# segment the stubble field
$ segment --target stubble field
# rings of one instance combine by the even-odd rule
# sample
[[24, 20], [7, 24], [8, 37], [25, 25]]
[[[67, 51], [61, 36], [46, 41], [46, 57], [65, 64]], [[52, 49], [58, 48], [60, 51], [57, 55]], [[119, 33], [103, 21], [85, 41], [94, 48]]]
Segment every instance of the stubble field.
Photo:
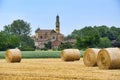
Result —
[[83, 61], [82, 57], [79, 61], [69, 62], [65, 62], [58, 58], [52, 59], [54, 58], [50, 58], [46, 59], [22, 59], [21, 63], [7, 63], [4, 58], [0, 60], [0, 80], [119, 80], [120, 78], [120, 70], [101, 70], [97, 67], [86, 67], [83, 62]]

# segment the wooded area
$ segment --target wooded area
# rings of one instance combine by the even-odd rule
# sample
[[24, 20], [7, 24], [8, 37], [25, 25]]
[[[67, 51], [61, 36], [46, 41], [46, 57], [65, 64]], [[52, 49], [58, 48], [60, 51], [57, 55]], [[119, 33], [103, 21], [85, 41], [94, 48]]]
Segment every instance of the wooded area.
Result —
[[118, 28], [114, 26], [110, 27], [103, 25], [101, 26], [87, 26], [83, 28], [78, 30], [74, 30], [71, 34], [67, 36], [67, 39], [72, 39], [70, 38], [75, 39], [76, 39], [76, 41], [74, 47], [81, 49], [91, 47], [95, 47], [102, 48], [113, 47], [111, 46], [116, 47], [120, 47], [120, 28]]

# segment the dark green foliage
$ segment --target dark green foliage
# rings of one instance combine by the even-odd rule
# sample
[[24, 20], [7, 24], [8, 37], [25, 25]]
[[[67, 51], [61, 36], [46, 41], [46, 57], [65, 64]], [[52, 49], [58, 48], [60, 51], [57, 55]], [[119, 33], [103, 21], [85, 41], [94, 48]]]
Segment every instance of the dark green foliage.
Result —
[[67, 35], [69, 36], [65, 37], [65, 40], [71, 39], [75, 39], [76, 38], [72, 35]]
[[72, 35], [68, 35], [68, 38], [73, 38], [74, 39], [80, 35], [81, 35], [80, 31], [82, 30], [76, 30], [76, 29], [70, 34]]
[[30, 51], [28, 50], [32, 51], [35, 50], [34, 41], [31, 37], [24, 35], [26, 36], [21, 37], [21, 44], [20, 49], [24, 51]]
[[107, 38], [109, 37], [102, 37], [104, 38], [100, 38], [100, 44], [99, 42], [98, 47], [103, 48], [111, 47], [111, 41]]
[[87, 26], [83, 28], [78, 30], [74, 30], [70, 35], [68, 35], [66, 39], [71, 39], [69, 38], [75, 39], [76, 39], [76, 40], [75, 44], [76, 48], [83, 49], [90, 47], [102, 47], [102, 48], [106, 47], [110, 47], [112, 46], [111, 44], [113, 40], [117, 41], [117, 43], [114, 45], [116, 45], [120, 46], [119, 44], [116, 44], [119, 43], [120, 43], [120, 35], [119, 37], [120, 33], [120, 28], [118, 28], [114, 26], [110, 27], [103, 25], [101, 26], [92, 26], [94, 27], [90, 26]]
[[117, 37], [117, 41], [120, 42], [120, 35]]
[[40, 50], [45, 51], [49, 50], [46, 48], [41, 48]]
[[15, 35], [12, 35], [8, 37], [8, 48], [14, 48], [19, 47], [20, 39], [19, 37]]
[[36, 49], [28, 46], [22, 46], [24, 47], [20, 47], [18, 48], [22, 51], [34, 51]]
[[109, 30], [109, 28], [107, 26], [103, 25], [101, 26], [94, 26], [94, 30], [95, 28], [99, 33], [101, 37], [106, 37]]
[[73, 47], [72, 44], [71, 44], [68, 42], [64, 43], [63, 42], [60, 46], [59, 44], [58, 50], [68, 49]]
[[26, 22], [22, 20], [18, 19], [19, 20], [14, 20], [12, 24], [10, 25], [8, 25], [4, 26], [4, 31], [9, 34], [21, 36], [27, 35], [28, 37], [30, 34], [30, 30], [31, 30], [30, 26], [31, 25]]
[[8, 45], [8, 41], [6, 37], [7, 37], [4, 33], [0, 32], [0, 50], [4, 51], [5, 50], [6, 50]]
[[104, 25], [102, 26], [94, 26], [95, 29], [99, 31], [97, 32], [99, 32], [101, 37], [107, 37], [111, 40], [116, 40], [118, 35], [120, 34], [120, 28], [114, 27], [116, 26], [108, 27]]
[[90, 27], [86, 27], [82, 29], [81, 29], [79, 33], [79, 36], [77, 36], [75, 45], [76, 45], [77, 48], [81, 49], [84, 48], [82, 49], [90, 47], [95, 47], [99, 42], [100, 35], [99, 34], [94, 28]]
[[[5, 25], [4, 28], [3, 32], [2, 30], [1, 39], [2, 37], [0, 47], [3, 47], [1, 48], [0, 49], [2, 50], [6, 50], [6, 49], [18, 47], [22, 50], [28, 50], [26, 51], [30, 50], [34, 50], [34, 40], [30, 37], [31, 27], [30, 29], [30, 24], [22, 20], [18, 20], [20, 19], [13, 21], [13, 23], [9, 25]], [[5, 43], [3, 42], [5, 41]], [[3, 40], [4, 38], [4, 41]]]
[[14, 35], [10, 35], [3, 32], [0, 32], [0, 50], [4, 51], [5, 50], [9, 49], [10, 48], [14, 48], [19, 47], [20, 39], [18, 36]]
[[110, 28], [110, 31], [113, 36], [113, 40], [116, 40], [117, 38], [120, 34], [120, 28], [117, 28], [113, 26]]
[[46, 49], [52, 49], [52, 42], [50, 40], [49, 42], [44, 44]]

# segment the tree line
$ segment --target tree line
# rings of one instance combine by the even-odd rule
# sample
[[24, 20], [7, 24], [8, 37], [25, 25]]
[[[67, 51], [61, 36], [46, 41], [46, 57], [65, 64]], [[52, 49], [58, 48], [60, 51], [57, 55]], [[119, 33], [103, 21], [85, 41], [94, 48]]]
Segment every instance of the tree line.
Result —
[[30, 37], [31, 29], [30, 24], [22, 20], [18, 19], [19, 20], [15, 20], [11, 23], [13, 24], [6, 25], [2, 28], [5, 28], [1, 31], [0, 32], [0, 51], [2, 51], [6, 50], [10, 48], [18, 48], [22, 50], [34, 50], [34, 40]]
[[66, 39], [76, 39], [76, 41], [72, 47], [82, 49], [93, 47], [101, 48], [114, 47], [120, 47], [120, 28], [118, 28], [114, 26], [110, 27], [103, 25], [101, 26], [86, 26], [83, 28], [78, 30], [74, 30], [71, 34], [66, 37]]
[[[58, 45], [58, 50], [61, 50], [67, 48], [73, 48], [84, 49], [92, 47], [100, 48], [115, 47], [120, 47], [120, 28], [114, 26], [110, 27], [103, 25], [101, 26], [85, 26], [85, 27], [81, 29], [75, 30], [69, 35], [65, 38], [65, 39], [65, 43], [62, 43], [59, 47]], [[11, 24], [7, 25], [4, 26], [2, 31], [0, 31], [0, 51], [2, 51], [6, 50], [10, 48], [18, 48], [22, 50], [35, 50], [34, 41], [30, 36], [31, 34], [31, 30], [30, 23], [28, 23], [22, 20], [18, 19], [19, 20], [14, 20]], [[66, 42], [66, 41], [70, 39], [75, 39], [75, 40], [74, 44], [72, 44], [68, 42]], [[50, 48], [51, 50], [51, 43], [47, 43], [49, 44], [45, 44], [45, 46], [48, 50]]]

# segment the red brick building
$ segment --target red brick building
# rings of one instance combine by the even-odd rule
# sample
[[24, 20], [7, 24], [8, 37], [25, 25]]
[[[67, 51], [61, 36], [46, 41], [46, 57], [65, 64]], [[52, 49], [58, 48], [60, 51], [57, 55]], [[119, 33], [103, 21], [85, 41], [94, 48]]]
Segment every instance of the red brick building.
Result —
[[35, 46], [38, 48], [43, 48], [46, 46], [43, 44], [50, 42], [51, 42], [52, 48], [58, 48], [59, 45], [63, 42], [64, 42], [64, 35], [60, 33], [60, 26], [59, 17], [57, 14], [56, 19], [56, 30], [51, 29], [51, 30], [46, 29], [42, 29], [38, 28], [35, 32]]

